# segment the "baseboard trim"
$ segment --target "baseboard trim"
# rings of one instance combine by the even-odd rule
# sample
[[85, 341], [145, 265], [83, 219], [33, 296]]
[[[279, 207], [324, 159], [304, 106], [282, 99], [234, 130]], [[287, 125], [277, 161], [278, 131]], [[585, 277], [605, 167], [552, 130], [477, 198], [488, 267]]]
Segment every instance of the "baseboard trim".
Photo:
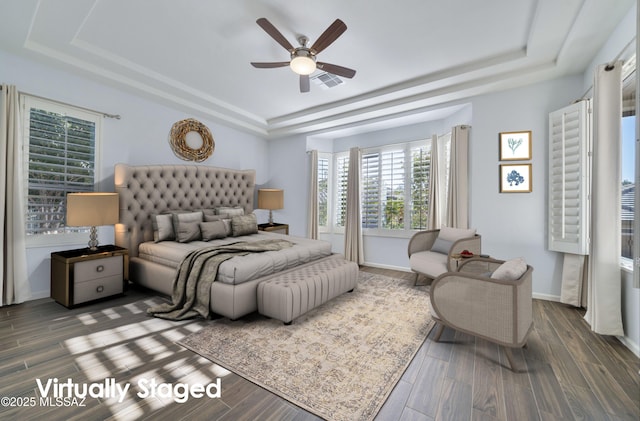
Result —
[[561, 302], [560, 296], [551, 295], [549, 294], [537, 293], [533, 293], [532, 296], [534, 299], [538, 299], [548, 301]]
[[381, 264], [370, 262], [364, 262], [362, 265], [376, 268], [394, 270], [410, 273], [412, 273], [412, 272], [409, 268], [405, 267]]
[[617, 336], [617, 337], [623, 345], [624, 345], [638, 357], [640, 358], [640, 345], [631, 340], [629, 337], [625, 336]]

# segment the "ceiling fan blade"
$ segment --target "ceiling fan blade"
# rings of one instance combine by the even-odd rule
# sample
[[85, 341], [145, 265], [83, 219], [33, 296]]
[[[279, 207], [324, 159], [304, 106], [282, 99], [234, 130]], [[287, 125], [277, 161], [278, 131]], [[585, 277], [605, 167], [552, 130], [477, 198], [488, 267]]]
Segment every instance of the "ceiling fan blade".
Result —
[[332, 43], [341, 35], [346, 31], [347, 27], [345, 23], [339, 19], [336, 19], [318, 38], [314, 43], [311, 48], [311, 49], [316, 55], [325, 49]]
[[257, 68], [276, 68], [289, 66], [289, 62], [288, 61], [286, 62], [251, 62], [251, 65]]
[[302, 93], [309, 92], [310, 90], [310, 82], [309, 75], [300, 75], [300, 92]]
[[277, 42], [286, 49], [290, 52], [293, 52], [295, 49], [289, 41], [265, 18], [260, 18], [255, 22]]
[[336, 65], [328, 63], [318, 62], [316, 64], [319, 69], [329, 73], [347, 78], [353, 78], [357, 72], [355, 70], [341, 66]]

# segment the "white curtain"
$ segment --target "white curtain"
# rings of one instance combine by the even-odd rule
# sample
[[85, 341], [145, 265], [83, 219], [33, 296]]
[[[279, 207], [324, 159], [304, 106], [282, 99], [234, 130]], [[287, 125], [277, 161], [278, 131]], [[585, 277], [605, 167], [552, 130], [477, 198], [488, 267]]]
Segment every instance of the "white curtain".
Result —
[[18, 99], [18, 93], [15, 86], [2, 85], [0, 95], [0, 233], [2, 238], [0, 268], [3, 276], [0, 288], [0, 306], [24, 302], [32, 297], [27, 275], [27, 267], [25, 237], [24, 207], [22, 202], [23, 192], [22, 179], [23, 159], [20, 146], [20, 123]]
[[441, 221], [440, 186], [443, 181], [440, 176], [439, 165], [439, 155], [438, 136], [434, 134], [432, 137], [429, 179], [428, 217], [427, 225], [427, 229], [439, 229], [441, 225]]
[[596, 69], [594, 85], [593, 111], [593, 143], [591, 193], [591, 246], [589, 260], [587, 307], [585, 319], [596, 333], [608, 335], [624, 335], [621, 312], [621, 271], [620, 267], [621, 241], [620, 203], [621, 199], [621, 119], [622, 89], [621, 78], [622, 62], [616, 62], [613, 66], [601, 65]]
[[310, 181], [309, 192], [308, 215], [308, 238], [314, 239], [318, 239], [318, 151], [313, 149], [310, 153]]
[[468, 138], [469, 126], [462, 125], [453, 127], [451, 135], [451, 155], [449, 178], [446, 226], [451, 227], [464, 228], [468, 228], [469, 221], [468, 176]]
[[347, 186], [347, 198], [345, 228], [345, 259], [361, 264], [364, 262], [363, 243], [361, 224], [360, 197], [360, 166], [361, 156], [359, 148], [355, 147], [350, 149], [348, 173]]

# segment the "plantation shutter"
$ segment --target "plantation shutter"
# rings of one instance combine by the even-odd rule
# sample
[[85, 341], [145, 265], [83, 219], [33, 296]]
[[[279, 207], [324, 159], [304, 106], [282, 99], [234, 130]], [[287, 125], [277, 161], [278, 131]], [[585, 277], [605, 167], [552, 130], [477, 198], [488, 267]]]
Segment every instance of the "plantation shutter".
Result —
[[379, 198], [380, 192], [380, 153], [372, 153], [364, 154], [361, 159], [362, 198], [361, 206], [362, 210], [362, 228], [378, 228], [379, 224], [380, 202]]
[[336, 199], [335, 213], [336, 211], [335, 225], [338, 227], [345, 227], [346, 211], [347, 189], [348, 170], [349, 164], [349, 158], [348, 154], [343, 154], [336, 157]]
[[317, 178], [318, 180], [318, 225], [321, 227], [327, 227], [328, 223], [329, 195], [328, 191], [329, 181], [329, 159], [321, 156], [318, 160]]
[[96, 122], [36, 107], [29, 107], [28, 136], [28, 183], [26, 229], [27, 235], [60, 233], [65, 231], [66, 194], [72, 192], [89, 192], [94, 191], [96, 142]]
[[411, 194], [411, 229], [426, 230], [428, 222], [430, 178], [431, 164], [431, 145], [424, 145], [411, 148], [411, 172], [410, 176]]
[[548, 224], [549, 250], [580, 255], [589, 255], [589, 193], [590, 143], [590, 101], [584, 100], [551, 113], [549, 119], [549, 216]]
[[384, 217], [382, 223], [382, 228], [389, 229], [399, 229], [404, 228], [404, 202], [405, 173], [404, 169], [405, 155], [405, 151], [401, 149], [399, 150], [391, 150], [382, 152], [381, 175], [382, 184], [381, 201]]

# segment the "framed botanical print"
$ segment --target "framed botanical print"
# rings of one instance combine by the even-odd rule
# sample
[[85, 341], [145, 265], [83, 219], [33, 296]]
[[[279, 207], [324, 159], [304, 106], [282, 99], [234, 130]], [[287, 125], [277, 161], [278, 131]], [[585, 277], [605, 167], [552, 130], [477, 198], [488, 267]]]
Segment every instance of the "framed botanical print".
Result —
[[532, 131], [522, 131], [520, 132], [503, 132], [499, 133], [499, 161], [520, 160], [530, 160], [532, 155]]
[[499, 183], [500, 193], [528, 193], [532, 191], [532, 164], [500, 164], [499, 173], [500, 178]]

